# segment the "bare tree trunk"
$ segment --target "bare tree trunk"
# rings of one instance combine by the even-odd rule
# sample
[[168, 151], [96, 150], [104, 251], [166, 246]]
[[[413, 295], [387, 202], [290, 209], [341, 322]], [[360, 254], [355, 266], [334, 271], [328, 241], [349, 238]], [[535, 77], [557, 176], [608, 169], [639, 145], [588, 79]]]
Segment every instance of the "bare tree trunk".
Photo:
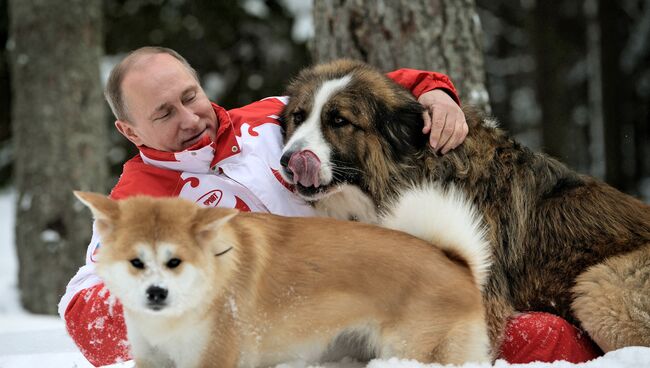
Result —
[[[650, 127], [650, 95], [647, 88], [647, 76], [650, 69], [647, 62], [650, 51], [648, 36], [650, 32], [650, 0], [638, 0], [634, 8], [638, 13], [631, 13], [623, 3], [604, 0], [599, 0], [599, 18], [602, 35], [602, 65], [604, 126], [606, 147], [606, 181], [617, 188], [630, 193], [636, 194], [643, 190], [641, 178], [649, 173], [646, 168], [650, 168]], [[624, 26], [620, 19], [626, 19]]]
[[443, 72], [450, 76], [456, 85], [463, 100], [489, 111], [489, 100], [485, 82], [480, 23], [473, 0], [426, 0], [400, 1], [344, 0], [335, 2], [326, 0], [315, 0], [314, 7], [315, 36], [310, 46], [314, 61], [319, 62], [345, 57], [363, 60], [385, 71], [406, 67]]
[[589, 140], [590, 166], [589, 174], [603, 180], [605, 179], [606, 165], [604, 126], [603, 97], [603, 91], [601, 59], [601, 40], [600, 25], [598, 19], [599, 10], [598, 5], [598, 0], [585, 0], [584, 5], [584, 11], [586, 16], [587, 60], [588, 86], [589, 116], [589, 129], [590, 133]]
[[10, 103], [11, 99], [9, 65], [8, 64], [8, 54], [5, 48], [8, 36], [7, 0], [0, 0], [0, 188], [6, 185], [9, 180], [9, 176], [11, 167], [11, 157], [10, 132], [11, 128], [10, 117]]
[[586, 126], [577, 124], [573, 115], [574, 110], [580, 100], [580, 94], [576, 89], [582, 86], [576, 83], [570, 84], [566, 82], [572, 65], [568, 65], [567, 60], [572, 60], [577, 56], [576, 41], [564, 32], [584, 32], [584, 18], [573, 17], [570, 23], [558, 15], [558, 3], [548, 1], [537, 1], [535, 6], [534, 13], [534, 40], [537, 68], [537, 93], [541, 107], [542, 123], [542, 150], [566, 163], [573, 169], [583, 172], [589, 172], [588, 138], [589, 134]]
[[15, 150], [15, 183], [18, 193], [16, 225], [16, 242], [19, 261], [19, 283], [22, 303], [27, 310], [39, 313], [56, 313], [58, 302], [67, 282], [82, 263], [91, 229], [89, 216], [75, 200], [71, 192], [75, 189], [104, 191], [107, 174], [107, 164], [105, 159], [107, 135], [99, 74], [99, 63], [102, 52], [102, 2], [97, 0], [46, 1], [27, 0], [9, 0], [10, 38], [8, 47], [11, 54], [13, 101], [12, 119]]

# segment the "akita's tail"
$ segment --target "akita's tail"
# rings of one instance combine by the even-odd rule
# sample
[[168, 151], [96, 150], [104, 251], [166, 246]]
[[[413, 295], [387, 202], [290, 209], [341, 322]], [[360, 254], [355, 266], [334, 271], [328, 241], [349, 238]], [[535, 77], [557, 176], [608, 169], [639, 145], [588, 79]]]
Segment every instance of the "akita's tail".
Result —
[[489, 244], [486, 238], [486, 229], [481, 215], [472, 203], [468, 201], [462, 191], [453, 186], [444, 189], [437, 185], [428, 183], [420, 186], [416, 186], [404, 192], [393, 206], [390, 212], [380, 220], [381, 225], [391, 229], [400, 230], [432, 243], [463, 258], [469, 266], [477, 285], [482, 289], [487, 279], [491, 262], [491, 252]]

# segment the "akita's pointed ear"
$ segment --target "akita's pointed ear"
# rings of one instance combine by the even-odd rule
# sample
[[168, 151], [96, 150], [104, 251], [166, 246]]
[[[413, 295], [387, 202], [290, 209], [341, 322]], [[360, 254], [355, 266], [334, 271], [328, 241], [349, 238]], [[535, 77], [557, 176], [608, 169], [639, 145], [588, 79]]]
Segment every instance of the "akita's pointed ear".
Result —
[[96, 221], [97, 229], [99, 233], [105, 236], [112, 230], [114, 222], [115, 222], [119, 215], [119, 208], [117, 202], [104, 195], [96, 193], [89, 192], [73, 191], [74, 195], [85, 205], [91, 210]]
[[194, 228], [196, 237], [200, 240], [205, 240], [211, 238], [216, 235], [219, 230], [229, 221], [239, 213], [238, 209], [216, 208], [201, 208], [195, 216], [195, 226]]

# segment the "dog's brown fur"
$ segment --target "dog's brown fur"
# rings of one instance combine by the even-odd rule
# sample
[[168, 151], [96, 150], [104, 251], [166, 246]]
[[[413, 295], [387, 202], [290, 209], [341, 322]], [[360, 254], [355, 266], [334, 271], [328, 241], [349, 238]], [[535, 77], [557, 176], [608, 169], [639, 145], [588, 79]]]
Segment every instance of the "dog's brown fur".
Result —
[[[464, 108], [470, 132], [463, 144], [442, 157], [431, 150], [422, 134], [421, 107], [410, 94], [367, 65], [352, 61], [338, 61], [303, 71], [288, 89], [290, 101], [284, 112], [287, 140], [297, 128], [293, 121], [295, 111], [309, 110], [310, 94], [325, 80], [351, 75], [353, 81], [332, 97], [323, 111], [341, 110], [351, 123], [343, 127], [334, 127], [325, 120], [321, 121], [322, 134], [333, 150], [333, 162], [345, 173], [334, 176], [335, 185], [348, 184], [356, 186], [372, 200], [380, 222], [403, 193], [415, 184], [428, 182], [457, 186], [480, 209], [489, 228], [489, 239], [493, 249], [493, 266], [484, 294], [493, 345], [499, 347], [507, 318], [517, 311], [546, 311], [560, 316], [583, 327], [603, 350], [609, 350], [632, 345], [650, 346], [650, 207], [643, 203], [593, 178], [575, 173], [559, 162], [543, 154], [533, 153], [493, 126], [491, 121], [470, 108]], [[315, 204], [329, 213], [339, 210], [331, 207], [342, 205], [328, 197]], [[297, 187], [297, 192], [312, 200], [309, 189]]]
[[[470, 270], [465, 263], [452, 261], [439, 249], [426, 242], [403, 233], [368, 225], [323, 218], [292, 218], [215, 208], [200, 208], [194, 203], [178, 198], [156, 199], [140, 196], [116, 202], [97, 194], [76, 192], [77, 196], [93, 210], [103, 240], [98, 259], [98, 272], [111, 292], [123, 302], [129, 337], [138, 368], [164, 365], [209, 367], [266, 366], [281, 363], [283, 358], [303, 359], [286, 351], [301, 351], [300, 345], [316, 346], [326, 352], [334, 343], [356, 343], [364, 358], [397, 356], [426, 362], [457, 363], [489, 360], [489, 342], [480, 291]], [[163, 274], [156, 285], [167, 284], [193, 270], [205, 273], [204, 277], [182, 287], [188, 289], [202, 287], [199, 300], [183, 300], [189, 310], [175, 310], [173, 315], [149, 310], [126, 295], [146, 283], [146, 271]], [[131, 267], [130, 260], [137, 258], [146, 263], [147, 251], [155, 253], [160, 265], [147, 263], [142, 269]], [[168, 270], [164, 266], [173, 257], [183, 262]], [[176, 290], [169, 289], [171, 309], [172, 295]], [[178, 355], [190, 355], [179, 361]]]

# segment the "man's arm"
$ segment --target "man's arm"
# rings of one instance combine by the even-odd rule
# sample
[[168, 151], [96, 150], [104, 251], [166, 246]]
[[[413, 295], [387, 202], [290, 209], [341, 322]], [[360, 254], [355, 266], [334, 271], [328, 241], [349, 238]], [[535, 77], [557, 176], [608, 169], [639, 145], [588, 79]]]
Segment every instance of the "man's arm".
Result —
[[97, 366], [106, 365], [130, 359], [129, 348], [121, 303], [114, 298], [110, 294], [99, 277], [95, 273], [94, 254], [99, 242], [98, 232], [94, 231], [93, 237], [88, 248], [86, 263], [70, 281], [59, 304], [59, 314], [64, 319], [67, 331], [88, 361]]
[[429, 143], [435, 150], [444, 154], [461, 144], [464, 140], [468, 132], [468, 127], [464, 114], [460, 108], [460, 101], [456, 89], [450, 79], [444, 74], [405, 68], [388, 73], [387, 76], [410, 91], [426, 109], [423, 115], [424, 123], [423, 134], [430, 134]]
[[442, 90], [448, 94], [460, 106], [460, 100], [457, 94], [457, 90], [449, 78], [445, 75], [441, 73], [404, 68], [385, 74], [390, 78], [408, 90], [417, 98], [419, 98], [427, 92], [438, 89]]
[[67, 331], [87, 360], [97, 367], [131, 359], [122, 306], [108, 291], [103, 283], [81, 290], [76, 293], [65, 311], [64, 316]]

